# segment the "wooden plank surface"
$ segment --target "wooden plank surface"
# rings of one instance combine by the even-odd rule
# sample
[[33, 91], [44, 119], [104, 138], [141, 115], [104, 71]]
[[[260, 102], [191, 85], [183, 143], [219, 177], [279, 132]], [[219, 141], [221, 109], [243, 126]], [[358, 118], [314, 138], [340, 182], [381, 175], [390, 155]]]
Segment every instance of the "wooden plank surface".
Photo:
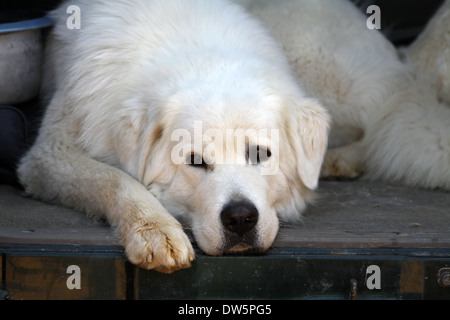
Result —
[[364, 181], [351, 181], [347, 182], [329, 181], [324, 181], [320, 184], [317, 202], [307, 208], [301, 225], [285, 228], [279, 234], [276, 241], [276, 247], [351, 247], [361, 248], [368, 247], [443, 248], [450, 248], [450, 193], [438, 190], [424, 190]]
[[[351, 247], [356, 248], [386, 247], [425, 248], [450, 248], [450, 192], [423, 190], [363, 181], [338, 182], [334, 181], [322, 181], [317, 193], [318, 197], [315, 203], [309, 206], [304, 214], [303, 223], [295, 226], [282, 226], [273, 246], [278, 247], [335, 248]], [[8, 186], [0, 186], [0, 243], [25, 244], [96, 245], [116, 246], [120, 244], [114, 232], [104, 221], [88, 218], [83, 214], [70, 209], [23, 197], [20, 191]]]
[[[125, 261], [121, 258], [99, 257], [61, 256], [30, 256], [8, 255], [6, 262], [6, 281], [9, 299], [14, 300], [56, 300], [79, 299], [126, 299], [126, 282]], [[75, 266], [77, 271], [68, 268], [71, 266]]]
[[0, 227], [0, 243], [19, 244], [28, 244], [33, 245], [37, 244], [66, 245], [88, 245], [111, 246], [120, 246], [119, 240], [113, 229], [107, 227], [73, 228], [41, 228], [29, 229]]

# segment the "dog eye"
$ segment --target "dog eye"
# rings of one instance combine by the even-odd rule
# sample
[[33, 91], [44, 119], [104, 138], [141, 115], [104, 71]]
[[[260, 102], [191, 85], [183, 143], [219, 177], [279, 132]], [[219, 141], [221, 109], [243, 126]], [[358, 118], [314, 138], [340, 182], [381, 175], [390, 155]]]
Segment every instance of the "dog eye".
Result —
[[263, 162], [267, 160], [271, 157], [271, 152], [269, 149], [258, 146], [257, 149], [257, 163]]
[[256, 146], [249, 146], [247, 155], [248, 161], [251, 164], [258, 164], [267, 160], [271, 157], [271, 151], [267, 148], [258, 145]]
[[186, 160], [187, 164], [188, 164], [193, 167], [205, 169], [209, 168], [208, 167], [208, 165], [200, 155], [194, 152], [190, 154]]

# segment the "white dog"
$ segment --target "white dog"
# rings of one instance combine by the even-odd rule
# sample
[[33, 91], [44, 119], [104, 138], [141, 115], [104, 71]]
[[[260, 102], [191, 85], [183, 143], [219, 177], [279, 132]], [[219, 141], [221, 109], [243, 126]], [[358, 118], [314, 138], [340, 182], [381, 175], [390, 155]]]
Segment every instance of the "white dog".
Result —
[[[356, 177], [363, 173], [366, 178], [406, 183], [415, 186], [450, 189], [450, 79], [449, 0], [441, 9], [418, 40], [404, 52], [405, 61], [401, 61], [397, 50], [377, 31], [366, 28], [366, 16], [347, 0], [234, 0], [249, 10], [223, 1], [181, 0], [89, 1], [69, 1], [53, 13], [57, 23], [49, 45], [44, 88], [51, 98], [37, 142], [21, 162], [19, 173], [26, 190], [35, 197], [64, 204], [105, 218], [118, 229], [129, 259], [140, 266], [166, 272], [189, 266], [194, 255], [190, 242], [173, 216], [187, 220], [201, 249], [213, 255], [250, 249], [265, 250], [270, 246], [278, 230], [278, 220], [297, 220], [316, 187], [327, 142], [328, 117], [323, 105], [332, 116], [330, 143], [322, 169], [322, 177]], [[69, 30], [66, 25], [68, 4], [80, 6], [81, 30]], [[271, 38], [256, 18], [262, 21], [284, 49]]]
[[361, 175], [368, 179], [379, 179], [418, 187], [450, 189], [450, 0], [446, 1], [417, 40], [408, 48], [404, 49], [405, 61], [401, 61], [396, 48], [378, 31], [367, 28], [365, 15], [348, 0], [234, 0], [246, 6], [252, 14], [261, 19], [283, 46], [290, 63], [306, 93], [316, 98], [329, 112], [332, 119], [329, 146], [321, 173], [321, 177], [355, 178]]
[[[56, 22], [47, 51], [45, 86], [49, 102], [36, 143], [21, 161], [18, 172], [26, 191], [34, 197], [72, 207], [107, 219], [117, 229], [129, 260], [144, 268], [168, 272], [189, 266], [194, 257], [194, 251], [179, 222], [173, 217], [186, 218], [201, 249], [213, 255], [250, 249], [266, 250], [277, 235], [279, 219], [298, 220], [317, 183], [327, 143], [328, 115], [318, 102], [306, 96], [297, 84], [282, 50], [261, 24], [238, 5], [219, 0], [69, 0], [52, 13]], [[68, 5], [80, 9], [80, 29], [68, 29]]]

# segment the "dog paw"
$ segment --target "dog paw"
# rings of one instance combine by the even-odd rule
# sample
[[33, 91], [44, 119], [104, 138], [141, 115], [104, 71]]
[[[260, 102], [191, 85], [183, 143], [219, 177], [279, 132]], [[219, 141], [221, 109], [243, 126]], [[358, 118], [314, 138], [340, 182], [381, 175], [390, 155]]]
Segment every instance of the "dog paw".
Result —
[[133, 264], [145, 269], [152, 269], [164, 273], [171, 273], [177, 270], [190, 267], [195, 255], [190, 241], [182, 229], [181, 225], [172, 223], [163, 225], [151, 222], [147, 222], [134, 226], [126, 231], [125, 239], [125, 251], [128, 258]]
[[327, 151], [322, 166], [321, 170], [320, 177], [324, 179], [336, 179], [340, 180], [355, 179], [359, 177], [362, 173], [362, 169], [359, 157], [354, 154], [353, 150], [344, 147], [342, 148], [332, 149]]

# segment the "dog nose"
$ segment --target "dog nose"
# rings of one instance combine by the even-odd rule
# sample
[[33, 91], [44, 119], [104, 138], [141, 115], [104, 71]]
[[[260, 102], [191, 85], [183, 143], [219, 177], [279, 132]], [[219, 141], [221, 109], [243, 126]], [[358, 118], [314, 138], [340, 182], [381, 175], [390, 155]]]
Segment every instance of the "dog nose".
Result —
[[251, 203], [246, 201], [240, 201], [238, 202], [232, 202], [227, 204], [223, 209], [221, 213], [221, 220], [223, 225], [225, 229], [241, 236], [254, 228], [258, 221], [258, 211], [256, 207]]

